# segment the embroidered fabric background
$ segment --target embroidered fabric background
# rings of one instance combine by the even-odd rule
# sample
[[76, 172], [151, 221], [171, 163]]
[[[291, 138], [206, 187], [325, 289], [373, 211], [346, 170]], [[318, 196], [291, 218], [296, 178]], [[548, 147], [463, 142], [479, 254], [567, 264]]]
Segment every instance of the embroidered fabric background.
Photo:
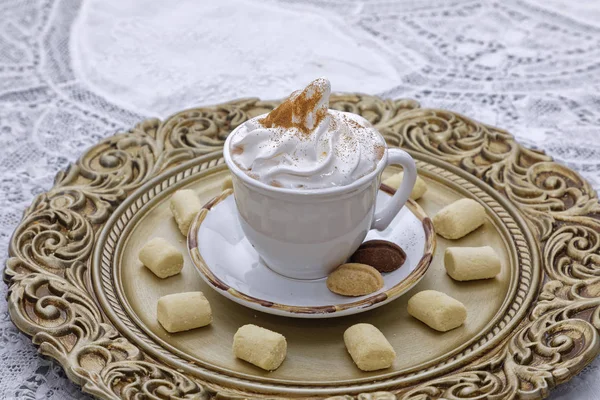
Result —
[[[470, 0], [309, 0], [238, 0], [165, 2], [158, 0], [0, 0], [0, 257], [3, 265], [10, 235], [34, 196], [50, 188], [55, 174], [77, 158], [86, 147], [149, 116], [164, 117], [183, 108], [251, 96], [267, 99], [283, 97], [316, 77], [327, 75], [336, 91], [358, 91], [395, 98], [415, 98], [425, 107], [447, 108], [510, 131], [525, 145], [545, 150], [557, 160], [580, 172], [596, 189], [600, 189], [600, 19], [600, 3], [559, 0], [516, 0], [494, 1]], [[70, 383], [58, 365], [37, 355], [37, 348], [10, 323], [5, 300], [0, 300], [0, 399], [89, 399]], [[571, 381], [552, 392], [551, 399], [596, 399], [600, 388], [600, 359]], [[7, 287], [1, 284], [0, 293], [4, 299]]]

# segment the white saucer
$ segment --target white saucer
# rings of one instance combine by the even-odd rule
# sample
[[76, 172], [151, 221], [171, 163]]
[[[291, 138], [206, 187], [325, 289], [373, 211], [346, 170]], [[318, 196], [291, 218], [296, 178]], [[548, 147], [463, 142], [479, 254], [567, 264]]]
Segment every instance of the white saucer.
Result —
[[[326, 278], [308, 281], [291, 279], [274, 272], [263, 263], [258, 254], [245, 237], [239, 223], [234, 196], [228, 191], [207, 204], [192, 223], [188, 237], [188, 246], [192, 260], [204, 280], [222, 295], [240, 304], [259, 311], [284, 316], [300, 318], [328, 318], [354, 314], [378, 307], [389, 302], [402, 295], [419, 282], [429, 267], [435, 248], [435, 237], [432, 222], [417, 203], [411, 200], [400, 212], [385, 231], [379, 232], [371, 229], [365, 240], [382, 239], [397, 243], [407, 254], [406, 262], [398, 269], [390, 273], [384, 273], [384, 287], [378, 292], [360, 297], [345, 297], [330, 292], [326, 286]], [[383, 206], [394, 192], [383, 185], [377, 197], [377, 207]]]

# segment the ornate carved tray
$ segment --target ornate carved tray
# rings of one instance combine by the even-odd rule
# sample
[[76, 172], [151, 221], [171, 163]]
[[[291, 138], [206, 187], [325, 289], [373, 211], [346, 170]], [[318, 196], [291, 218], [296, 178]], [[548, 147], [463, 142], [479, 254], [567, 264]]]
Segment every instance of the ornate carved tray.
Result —
[[[172, 192], [190, 186], [207, 201], [216, 196], [227, 173], [219, 151], [228, 133], [248, 118], [271, 110], [278, 102], [244, 99], [216, 106], [183, 111], [163, 121], [149, 119], [128, 132], [112, 136], [87, 151], [76, 163], [57, 175], [53, 189], [35, 198], [12, 237], [4, 278], [9, 287], [9, 309], [13, 322], [40, 347], [40, 352], [59, 361], [70, 378], [87, 392], [104, 399], [189, 399], [274, 397], [388, 399], [537, 399], [547, 396], [551, 388], [573, 377], [598, 354], [600, 321], [600, 206], [595, 192], [585, 180], [542, 153], [521, 147], [510, 134], [448, 111], [423, 109], [413, 100], [385, 100], [365, 94], [332, 95], [332, 107], [361, 114], [377, 126], [392, 146], [401, 146], [412, 153], [430, 190], [418, 203], [430, 214], [458, 197], [472, 197], [486, 205], [489, 219], [483, 229], [460, 240], [458, 245], [492, 244], [500, 252], [505, 268], [496, 280], [466, 283], [455, 283], [445, 276], [440, 255], [449, 243], [438, 236], [438, 247], [428, 274], [414, 290], [435, 287], [463, 300], [470, 313], [465, 327], [440, 335], [406, 315], [406, 296], [376, 310], [359, 315], [315, 322], [267, 315], [237, 305], [208, 288], [194, 270], [187, 256], [182, 275], [160, 282], [138, 264], [137, 250], [151, 234], [158, 233], [185, 250], [185, 242], [169, 215], [167, 201]], [[251, 322], [282, 332], [289, 340], [289, 356], [280, 369], [269, 374], [233, 358], [230, 341], [237, 327]], [[210, 327], [169, 336], [155, 321], [155, 303], [161, 295], [186, 290], [203, 290], [213, 306], [215, 320]], [[341, 335], [346, 327], [361, 320], [375, 324], [386, 334], [400, 355], [392, 369], [369, 373], [357, 371], [346, 353]]]

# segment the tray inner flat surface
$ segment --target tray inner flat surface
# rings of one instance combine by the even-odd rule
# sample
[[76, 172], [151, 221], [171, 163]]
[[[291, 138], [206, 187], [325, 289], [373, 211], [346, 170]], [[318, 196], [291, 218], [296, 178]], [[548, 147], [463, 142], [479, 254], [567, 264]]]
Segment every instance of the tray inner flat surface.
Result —
[[[333, 384], [345, 382], [369, 381], [421, 368], [426, 364], [447, 357], [462, 345], [480, 334], [499, 311], [508, 293], [514, 267], [507, 237], [490, 217], [485, 225], [466, 237], [457, 241], [448, 241], [438, 236], [436, 253], [430, 268], [424, 279], [407, 294], [383, 307], [357, 315], [324, 320], [305, 320], [274, 316], [249, 309], [230, 301], [214, 291], [204, 283], [194, 268], [186, 250], [185, 239], [179, 232], [169, 210], [168, 195], [145, 213], [127, 237], [122, 239], [123, 244], [119, 253], [117, 272], [124, 298], [144, 331], [153, 333], [164, 348], [171, 346], [179, 350], [194, 363], [234, 375], [301, 384]], [[268, 373], [235, 358], [231, 350], [232, 338], [237, 328], [250, 322], [282, 333], [288, 339], [288, 357], [278, 370]], [[156, 304], [159, 297], [172, 293], [202, 290], [209, 300], [213, 309], [214, 321], [211, 326], [183, 333], [169, 334], [156, 322]], [[387, 370], [369, 373], [358, 371], [343, 345], [343, 332], [348, 326], [360, 322], [372, 323], [383, 332], [396, 350], [398, 357], [393, 367]], [[440, 290], [463, 302], [468, 310], [468, 318], [464, 326], [446, 333], [438, 333], [409, 316], [406, 311], [407, 302], [411, 295], [425, 289]], [[455, 282], [446, 275], [443, 265], [443, 252], [447, 246], [477, 246], [490, 245], [499, 253], [503, 264], [502, 272], [496, 279], [470, 282]], [[158, 279], [141, 264], [137, 257], [140, 248], [146, 241], [155, 236], [165, 237], [185, 254], [185, 264], [181, 274], [164, 280]], [[464, 196], [460, 188], [444, 184], [432, 175], [422, 174], [430, 189], [418, 202], [431, 217], [442, 207]], [[220, 193], [220, 185], [228, 171], [222, 170], [191, 181], [186, 188], [194, 189], [204, 202]]]

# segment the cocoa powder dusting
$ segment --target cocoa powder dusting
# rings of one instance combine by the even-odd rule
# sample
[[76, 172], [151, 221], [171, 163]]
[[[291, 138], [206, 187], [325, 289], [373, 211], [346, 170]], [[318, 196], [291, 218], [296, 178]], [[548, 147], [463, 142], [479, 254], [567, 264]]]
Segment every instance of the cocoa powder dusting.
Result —
[[266, 128], [278, 127], [286, 129], [296, 128], [304, 134], [308, 134], [327, 116], [328, 104], [326, 103], [314, 113], [314, 119], [312, 127], [307, 127], [307, 118], [311, 112], [315, 110], [317, 106], [324, 96], [325, 87], [322, 79], [318, 79], [310, 83], [301, 93], [295, 92], [287, 99], [264, 118], [258, 121]]
[[356, 121], [352, 119], [348, 118], [346, 118], [348, 124], [353, 127], [357, 129], [364, 129], [365, 127]]
[[331, 118], [330, 121], [329, 129], [333, 131], [334, 131], [338, 129], [338, 123], [336, 118]]
[[233, 147], [231, 151], [232, 154], [237, 155], [242, 154], [244, 150], [244, 146], [242, 145], [237, 145]]
[[377, 160], [381, 160], [383, 157], [385, 150], [385, 146], [381, 145], [375, 145], [374, 148], [374, 152]]

